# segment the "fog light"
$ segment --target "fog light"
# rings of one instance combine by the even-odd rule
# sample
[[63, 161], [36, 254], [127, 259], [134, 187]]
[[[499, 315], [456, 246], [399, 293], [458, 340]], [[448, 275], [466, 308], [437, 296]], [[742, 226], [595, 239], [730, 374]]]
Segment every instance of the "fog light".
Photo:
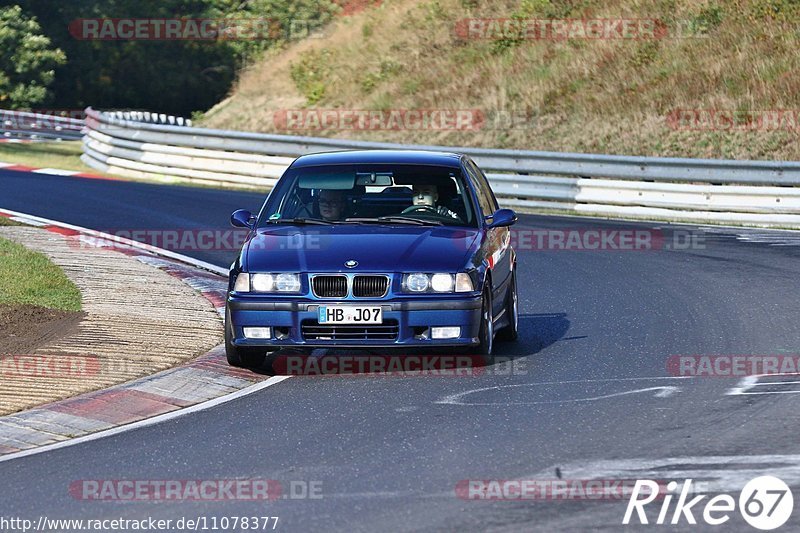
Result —
[[271, 327], [244, 327], [243, 329], [245, 337], [249, 339], [267, 339], [271, 338]]
[[431, 339], [449, 339], [458, 338], [461, 332], [459, 327], [431, 327]]

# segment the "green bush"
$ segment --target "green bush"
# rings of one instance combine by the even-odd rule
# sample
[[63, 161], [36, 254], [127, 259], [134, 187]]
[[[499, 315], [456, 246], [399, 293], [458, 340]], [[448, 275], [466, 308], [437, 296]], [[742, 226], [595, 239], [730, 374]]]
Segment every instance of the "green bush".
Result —
[[290, 75], [297, 88], [305, 97], [310, 106], [320, 101], [325, 95], [326, 78], [329, 73], [327, 66], [330, 62], [332, 52], [326, 49], [320, 50], [311, 50], [303, 54], [298, 62], [292, 63], [290, 67]]

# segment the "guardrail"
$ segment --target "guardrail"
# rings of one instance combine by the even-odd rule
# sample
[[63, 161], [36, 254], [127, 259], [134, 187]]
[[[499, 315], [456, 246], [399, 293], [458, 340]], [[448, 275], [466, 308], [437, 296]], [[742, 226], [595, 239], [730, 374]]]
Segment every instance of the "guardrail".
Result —
[[83, 135], [82, 131], [84, 126], [84, 120], [67, 117], [29, 112], [9, 110], [0, 110], [0, 132], [5, 139], [35, 140], [80, 140]]
[[191, 127], [191, 120], [139, 112], [105, 113], [88, 108], [82, 161], [100, 171], [137, 178], [160, 179], [187, 179], [226, 185], [270, 188], [295, 157], [312, 152], [358, 149], [406, 149], [455, 151], [468, 154], [485, 170], [500, 201], [506, 206], [535, 210], [554, 210], [587, 215], [800, 228], [800, 162], [748, 161], [642, 157], [411, 145], [254, 133]]

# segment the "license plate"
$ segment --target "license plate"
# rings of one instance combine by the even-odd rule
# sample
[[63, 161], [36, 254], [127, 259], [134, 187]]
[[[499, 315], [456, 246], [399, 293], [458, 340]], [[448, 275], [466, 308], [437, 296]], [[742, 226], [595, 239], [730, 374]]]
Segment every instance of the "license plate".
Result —
[[382, 310], [381, 306], [373, 307], [349, 306], [319, 306], [318, 319], [319, 324], [382, 324]]

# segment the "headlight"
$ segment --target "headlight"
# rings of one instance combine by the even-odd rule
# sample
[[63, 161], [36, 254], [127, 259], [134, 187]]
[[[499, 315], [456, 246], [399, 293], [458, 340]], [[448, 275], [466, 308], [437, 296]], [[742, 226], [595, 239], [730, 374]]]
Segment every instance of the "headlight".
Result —
[[252, 288], [252, 292], [263, 293], [298, 293], [301, 289], [300, 275], [293, 273], [256, 273], [252, 274], [244, 273], [240, 273], [237, 277], [234, 287], [234, 291], [239, 292], [249, 292]]
[[469, 274], [465, 273], [452, 274], [448, 273], [415, 273], [411, 274], [405, 274], [403, 278], [403, 291], [417, 293], [430, 292], [440, 293], [471, 292], [475, 289], [471, 278]]
[[298, 274], [289, 274], [283, 273], [278, 275], [275, 281], [275, 287], [278, 292], [299, 292], [301, 287], [299, 276]]
[[405, 276], [404, 283], [405, 288], [412, 292], [423, 292], [427, 290], [429, 286], [429, 280], [428, 275], [419, 273], [415, 274], [410, 274]]

